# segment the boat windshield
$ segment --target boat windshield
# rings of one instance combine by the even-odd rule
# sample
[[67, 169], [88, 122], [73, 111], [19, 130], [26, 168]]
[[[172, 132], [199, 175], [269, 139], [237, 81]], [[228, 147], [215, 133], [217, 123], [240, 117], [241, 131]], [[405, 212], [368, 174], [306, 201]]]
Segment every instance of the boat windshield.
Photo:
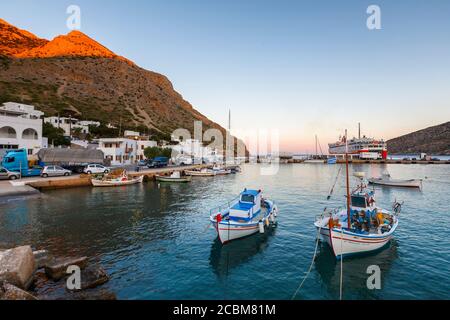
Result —
[[241, 201], [243, 202], [250, 203], [254, 203], [254, 196], [249, 194], [243, 194], [241, 197]]
[[352, 202], [352, 206], [362, 208], [366, 208], [366, 199], [365, 197], [357, 196], [352, 196], [351, 198]]

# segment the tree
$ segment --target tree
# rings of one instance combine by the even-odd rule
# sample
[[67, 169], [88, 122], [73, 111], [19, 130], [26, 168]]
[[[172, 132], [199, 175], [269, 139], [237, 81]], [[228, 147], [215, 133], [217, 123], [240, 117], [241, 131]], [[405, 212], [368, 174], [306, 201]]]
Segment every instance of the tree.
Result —
[[54, 127], [51, 123], [44, 123], [43, 128], [43, 136], [48, 138], [48, 142], [51, 144], [55, 146], [70, 146], [70, 139], [66, 138], [63, 133], [65, 133], [63, 129]]

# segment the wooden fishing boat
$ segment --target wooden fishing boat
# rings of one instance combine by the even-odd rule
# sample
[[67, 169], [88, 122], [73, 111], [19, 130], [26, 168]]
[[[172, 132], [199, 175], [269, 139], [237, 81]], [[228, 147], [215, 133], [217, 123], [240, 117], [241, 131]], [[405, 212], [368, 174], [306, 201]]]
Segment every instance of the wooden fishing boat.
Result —
[[110, 175], [106, 175], [101, 179], [91, 179], [91, 182], [94, 187], [113, 187], [124, 186], [142, 183], [144, 178], [144, 176], [135, 177], [131, 177], [127, 175], [126, 171], [125, 170], [118, 176]]
[[377, 178], [372, 178], [368, 179], [369, 184], [386, 186], [395, 187], [401, 187], [418, 188], [422, 188], [422, 180], [420, 179], [409, 179], [405, 180], [399, 179], [392, 179], [390, 175], [391, 174], [383, 174], [381, 177]]
[[394, 212], [392, 213], [377, 206], [374, 197], [374, 191], [367, 189], [363, 182], [364, 176], [360, 172], [354, 175], [360, 179], [360, 185], [352, 192], [350, 192], [349, 179], [348, 151], [346, 154], [346, 173], [347, 207], [341, 210], [341, 209], [325, 212], [321, 215], [317, 217], [314, 224], [322, 241], [326, 242], [332, 249], [334, 255], [339, 259], [345, 256], [372, 252], [382, 248], [392, 239], [399, 222], [399, 216], [401, 209], [401, 204], [397, 202], [394, 203], [393, 208]]
[[200, 170], [185, 170], [185, 174], [188, 176], [215, 176], [216, 174], [216, 172], [210, 169], [204, 169]]
[[278, 211], [277, 207], [273, 201], [263, 199], [261, 190], [249, 190], [245, 189], [238, 198], [222, 206], [215, 208], [210, 211], [210, 221], [216, 230], [220, 241], [224, 244], [230, 241], [241, 238], [246, 237], [259, 232], [264, 233], [266, 228], [275, 223]]
[[215, 175], [227, 175], [232, 173], [231, 169], [222, 167], [220, 166], [214, 166], [212, 170], [215, 172]]
[[161, 175], [156, 176], [156, 180], [160, 182], [165, 182], [182, 183], [186, 183], [191, 181], [192, 177], [190, 176], [181, 176], [181, 173], [178, 171], [175, 172], [171, 174], [173, 175], [167, 176], [159, 176]]

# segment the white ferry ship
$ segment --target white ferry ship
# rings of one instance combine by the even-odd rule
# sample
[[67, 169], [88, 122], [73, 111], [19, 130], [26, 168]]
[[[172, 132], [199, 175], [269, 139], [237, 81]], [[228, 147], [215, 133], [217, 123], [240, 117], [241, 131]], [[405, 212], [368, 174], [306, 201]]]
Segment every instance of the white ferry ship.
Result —
[[[361, 137], [360, 132], [357, 138], [353, 138], [348, 141], [348, 154], [361, 159], [387, 159], [388, 154], [387, 147], [387, 143], [383, 139], [377, 140], [373, 138], [369, 138], [365, 136]], [[346, 153], [346, 137], [344, 136], [338, 141], [334, 143], [329, 144], [329, 155], [342, 155]]]

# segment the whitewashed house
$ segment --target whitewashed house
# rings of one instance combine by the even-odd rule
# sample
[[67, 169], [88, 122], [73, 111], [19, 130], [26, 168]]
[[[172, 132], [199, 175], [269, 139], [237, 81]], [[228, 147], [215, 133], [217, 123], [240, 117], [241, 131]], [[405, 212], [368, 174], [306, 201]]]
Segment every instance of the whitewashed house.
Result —
[[46, 148], [48, 143], [46, 138], [43, 138], [42, 133], [43, 122], [41, 118], [45, 113], [34, 109], [34, 106], [11, 102], [7, 102], [0, 106], [0, 149], [26, 149], [28, 154], [31, 155], [35, 154], [42, 148]]
[[98, 139], [99, 146], [98, 149], [104, 152], [105, 158], [110, 161], [112, 166], [131, 165], [145, 159], [144, 150], [148, 147], [157, 147], [157, 142], [149, 140], [148, 137], [142, 136], [137, 132], [125, 131], [125, 137], [113, 138], [106, 138]]
[[48, 117], [44, 118], [44, 122], [52, 124], [56, 128], [60, 128], [64, 130], [64, 135], [67, 137], [71, 137], [75, 129], [80, 129], [83, 134], [89, 134], [89, 126], [100, 126], [100, 122], [94, 121], [80, 121], [75, 118], [59, 117], [53, 116], [55, 117]]

